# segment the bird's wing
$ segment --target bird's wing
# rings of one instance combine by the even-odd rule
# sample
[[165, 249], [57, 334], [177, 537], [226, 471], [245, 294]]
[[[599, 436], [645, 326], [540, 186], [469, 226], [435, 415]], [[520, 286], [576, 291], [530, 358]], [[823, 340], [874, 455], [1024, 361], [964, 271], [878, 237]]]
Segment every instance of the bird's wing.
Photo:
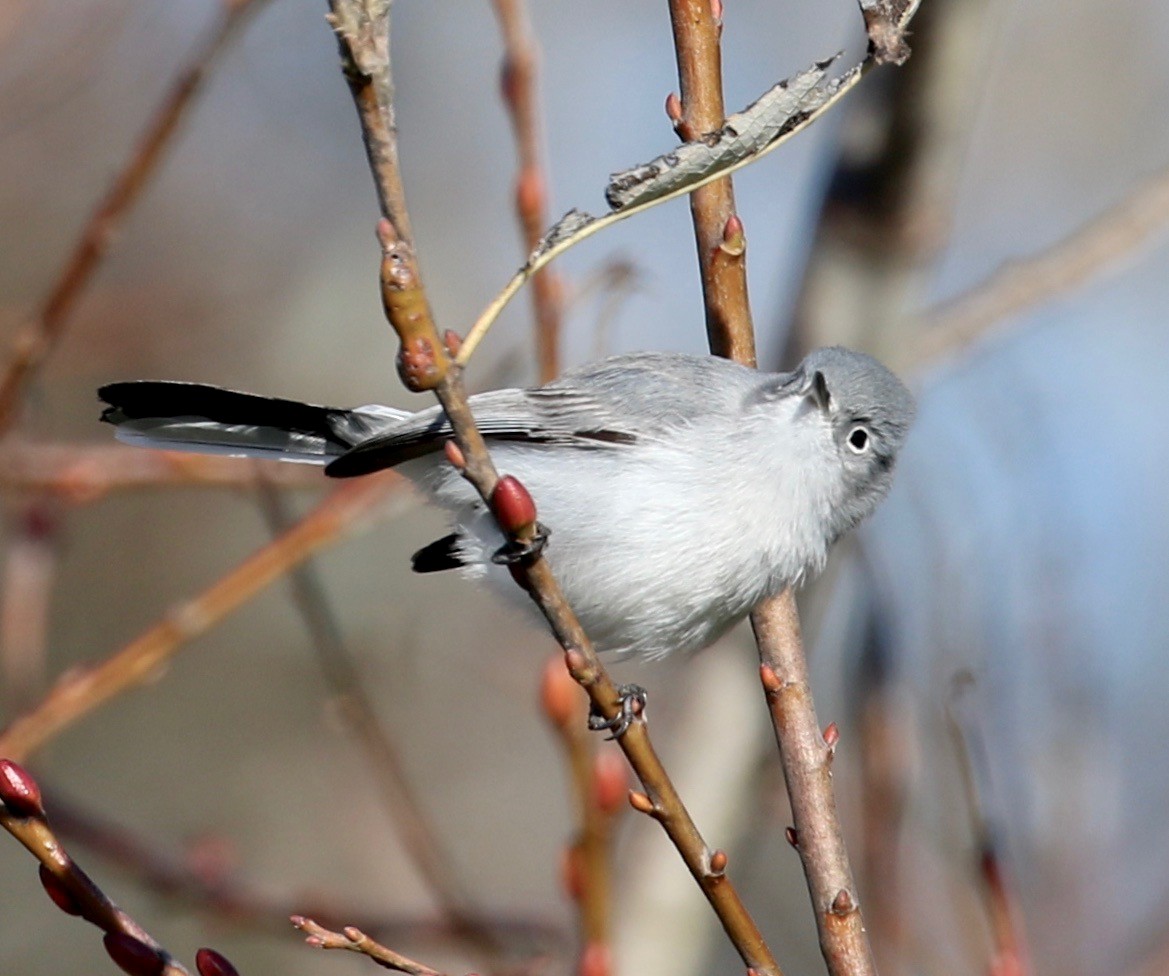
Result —
[[[740, 408], [745, 392], [759, 384], [759, 373], [722, 359], [665, 353], [638, 353], [611, 358], [575, 369], [542, 387], [528, 390], [508, 389], [475, 394], [469, 402], [480, 432], [489, 440], [503, 440], [590, 450], [620, 448], [695, 421], [713, 411]], [[451, 435], [451, 427], [440, 407], [419, 412], [393, 428], [364, 441], [330, 464], [326, 473], [339, 478], [365, 474], [438, 451]]]

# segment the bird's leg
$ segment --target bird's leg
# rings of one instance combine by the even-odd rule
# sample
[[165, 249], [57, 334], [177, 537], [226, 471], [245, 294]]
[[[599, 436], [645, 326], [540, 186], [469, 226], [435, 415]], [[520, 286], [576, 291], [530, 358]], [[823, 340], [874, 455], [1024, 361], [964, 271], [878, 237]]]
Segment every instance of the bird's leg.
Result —
[[646, 707], [648, 695], [644, 688], [635, 684], [624, 684], [617, 689], [619, 712], [611, 718], [605, 718], [593, 705], [588, 720], [588, 728], [593, 731], [610, 731], [612, 735], [606, 736], [607, 740], [617, 739], [625, 733], [633, 722], [642, 715]]

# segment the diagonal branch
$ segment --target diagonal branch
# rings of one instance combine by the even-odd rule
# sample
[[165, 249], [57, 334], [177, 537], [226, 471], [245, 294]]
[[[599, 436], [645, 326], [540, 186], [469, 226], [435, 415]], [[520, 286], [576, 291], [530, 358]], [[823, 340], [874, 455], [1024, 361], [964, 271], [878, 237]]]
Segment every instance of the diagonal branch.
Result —
[[222, 15], [173, 84], [102, 201], [92, 213], [74, 249], [38, 311], [18, 332], [0, 381], [0, 435], [8, 431], [16, 421], [18, 408], [31, 380], [61, 338], [72, 310], [114, 241], [118, 228], [157, 170], [218, 55], [243, 24], [247, 15], [258, 9], [262, 0], [222, 0]]

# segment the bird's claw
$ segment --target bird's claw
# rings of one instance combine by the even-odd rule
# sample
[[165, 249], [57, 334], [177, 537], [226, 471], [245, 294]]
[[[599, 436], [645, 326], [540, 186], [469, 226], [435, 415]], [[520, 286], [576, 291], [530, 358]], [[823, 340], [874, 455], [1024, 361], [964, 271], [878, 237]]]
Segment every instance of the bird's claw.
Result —
[[588, 728], [592, 731], [609, 731], [612, 733], [605, 738], [611, 741], [622, 736], [634, 721], [638, 719], [645, 709], [648, 697], [645, 688], [635, 684], [624, 684], [617, 689], [619, 712], [611, 718], [606, 718], [593, 706], [588, 719]]
[[493, 564], [510, 566], [520, 564], [529, 564], [541, 555], [547, 543], [550, 533], [548, 529], [538, 521], [535, 525], [533, 538], [529, 541], [510, 539], [490, 556]]

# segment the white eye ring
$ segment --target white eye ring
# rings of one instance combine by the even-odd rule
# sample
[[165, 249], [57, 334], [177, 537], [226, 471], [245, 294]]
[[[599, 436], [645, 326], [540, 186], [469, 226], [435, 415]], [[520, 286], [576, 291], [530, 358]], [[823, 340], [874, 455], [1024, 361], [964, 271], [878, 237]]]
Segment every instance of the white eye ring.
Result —
[[871, 437], [870, 433], [866, 427], [858, 425], [851, 430], [846, 438], [846, 442], [849, 448], [854, 454], [861, 455], [867, 453], [871, 446]]

